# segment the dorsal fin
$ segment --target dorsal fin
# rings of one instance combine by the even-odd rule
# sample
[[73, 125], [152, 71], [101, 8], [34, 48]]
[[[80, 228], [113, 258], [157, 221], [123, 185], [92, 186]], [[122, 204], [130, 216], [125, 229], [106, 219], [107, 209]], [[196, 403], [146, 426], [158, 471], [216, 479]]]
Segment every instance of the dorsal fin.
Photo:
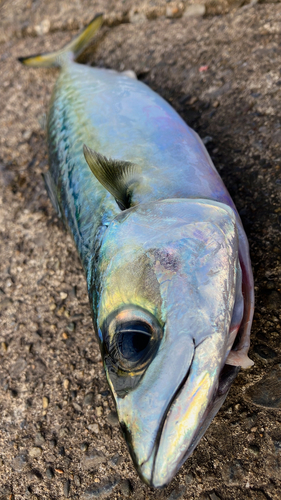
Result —
[[132, 197], [133, 185], [139, 182], [141, 170], [139, 166], [133, 163], [126, 161], [121, 161], [107, 158], [84, 145], [83, 149], [85, 158], [91, 170], [97, 179], [115, 198], [119, 206], [123, 210], [132, 207]]

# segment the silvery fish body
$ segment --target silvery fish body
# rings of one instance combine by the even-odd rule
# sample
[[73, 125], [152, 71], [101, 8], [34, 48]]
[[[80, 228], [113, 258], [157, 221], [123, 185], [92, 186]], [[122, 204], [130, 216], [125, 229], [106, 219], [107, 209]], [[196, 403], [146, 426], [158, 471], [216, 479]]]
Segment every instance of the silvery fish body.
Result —
[[79, 65], [70, 54], [77, 55], [102, 22], [99, 15], [74, 42], [58, 53], [21, 60], [27, 65], [60, 66], [61, 70], [52, 95], [48, 123], [48, 137], [50, 169], [45, 181], [53, 203], [71, 231], [85, 271], [95, 331], [98, 335], [106, 373], [123, 431], [136, 467], [142, 479], [151, 486], [161, 487], [167, 484], [193, 450], [223, 402], [240, 366], [246, 367], [252, 364], [247, 356], [253, 309], [253, 287], [247, 240], [239, 216], [231, 198], [198, 135], [188, 126], [168, 103], [144, 84], [124, 73]]

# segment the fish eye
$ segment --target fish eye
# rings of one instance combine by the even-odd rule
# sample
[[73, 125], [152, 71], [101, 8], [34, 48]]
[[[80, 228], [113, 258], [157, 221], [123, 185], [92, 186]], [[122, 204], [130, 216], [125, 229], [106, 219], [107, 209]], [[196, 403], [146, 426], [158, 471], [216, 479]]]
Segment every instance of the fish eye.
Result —
[[106, 354], [109, 355], [116, 371], [121, 372], [131, 372], [138, 373], [144, 370], [151, 361], [157, 352], [162, 335], [162, 329], [155, 317], [148, 312], [141, 309], [131, 309], [129, 308], [112, 314], [105, 323], [103, 329], [105, 344]]
[[124, 358], [130, 361], [136, 361], [143, 355], [143, 351], [147, 348], [149, 343], [152, 336], [152, 328], [147, 323], [140, 321], [130, 321], [126, 323], [121, 323], [116, 330], [117, 339], [118, 345], [120, 352]]

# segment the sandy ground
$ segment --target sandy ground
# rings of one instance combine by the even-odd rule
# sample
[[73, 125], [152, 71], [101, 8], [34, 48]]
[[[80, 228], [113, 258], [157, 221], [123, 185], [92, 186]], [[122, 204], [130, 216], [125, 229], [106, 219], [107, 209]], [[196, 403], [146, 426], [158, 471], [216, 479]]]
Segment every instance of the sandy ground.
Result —
[[[185, 2], [79, 1], [69, 3], [15, 0], [0, 3], [0, 59], [1, 63], [0, 108], [0, 235], [1, 254], [0, 267], [0, 361], [0, 499], [51, 499], [132, 498], [138, 500], [166, 499], [235, 500], [251, 500], [281, 499], [281, 324], [280, 262], [281, 182], [281, 9], [279, 3], [245, 5], [241, 2], [213, 1], [195, 8], [198, 17], [190, 17], [190, 5]], [[139, 77], [169, 101], [204, 140], [211, 155], [240, 212], [250, 243], [257, 300], [250, 355], [256, 364], [252, 369], [240, 372], [224, 405], [195, 451], [168, 487], [161, 491], [149, 489], [138, 478], [121, 435], [103, 371], [99, 350], [93, 333], [84, 277], [72, 240], [57, 219], [45, 191], [41, 173], [47, 169], [47, 150], [44, 128], [45, 116], [51, 91], [57, 75], [55, 70], [34, 70], [21, 67], [16, 57], [60, 48], [98, 11], [106, 12], [106, 24], [98, 40], [83, 56], [83, 62], [120, 70], [134, 69]]]

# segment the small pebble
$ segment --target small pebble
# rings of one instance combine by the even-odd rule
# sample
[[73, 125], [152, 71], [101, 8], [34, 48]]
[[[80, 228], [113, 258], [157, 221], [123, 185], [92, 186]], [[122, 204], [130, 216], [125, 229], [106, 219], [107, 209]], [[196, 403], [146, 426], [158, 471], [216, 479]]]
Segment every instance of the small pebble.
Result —
[[171, 2], [167, 5], [166, 10], [166, 17], [169, 18], [177, 18], [182, 16], [183, 10], [183, 4], [176, 2]]
[[253, 454], [257, 456], [259, 455], [260, 449], [257, 445], [256, 445], [253, 444], [249, 446], [249, 451]]
[[88, 429], [92, 432], [94, 432], [96, 434], [100, 433], [99, 432], [99, 425], [96, 423], [88, 425]]
[[119, 454], [115, 454], [109, 461], [110, 462], [108, 462], [111, 467], [115, 468], [122, 462], [122, 458]]
[[27, 459], [25, 454], [21, 454], [17, 456], [12, 460], [12, 469], [16, 471], [17, 472], [21, 472], [27, 463]]
[[126, 497], [130, 496], [131, 490], [132, 490], [131, 485], [129, 481], [130, 480], [123, 480], [121, 483], [120, 488], [121, 492], [124, 497]]
[[44, 410], [46, 410], [48, 408], [49, 404], [49, 398], [45, 396], [42, 398], [42, 405]]
[[89, 392], [89, 393], [85, 395], [83, 402], [84, 405], [86, 405], [90, 406], [94, 405], [95, 401], [95, 394], [93, 392]]
[[32, 132], [31, 130], [25, 130], [22, 135], [24, 140], [29, 140], [31, 138]]
[[78, 475], [74, 475], [74, 484], [78, 487], [80, 487], [81, 483], [80, 477]]
[[58, 451], [58, 454], [61, 456], [65, 456], [65, 450], [64, 446], [61, 446]]
[[276, 367], [272, 367], [266, 374], [263, 378], [248, 388], [245, 394], [246, 399], [250, 400], [256, 405], [268, 408], [281, 408], [281, 369]]
[[64, 292], [60, 292], [60, 296], [61, 300], [65, 300], [67, 298], [68, 294]]
[[73, 332], [75, 329], [75, 323], [72, 322], [67, 325], [67, 330], [71, 332]]
[[234, 462], [227, 462], [223, 465], [222, 470], [222, 478], [226, 486], [239, 486], [245, 477], [245, 472], [242, 466], [241, 461], [237, 460], [232, 461]]
[[108, 422], [111, 426], [115, 426], [119, 424], [117, 413], [115, 411], [111, 411], [107, 416], [107, 420]]
[[181, 500], [183, 497], [185, 491], [185, 487], [184, 489], [183, 487], [178, 490], [173, 490], [169, 496], [167, 500]]
[[53, 467], [48, 466], [50, 467], [47, 467], [46, 472], [46, 476], [48, 479], [52, 479], [54, 476], [54, 472], [52, 468]]
[[39, 458], [41, 456], [42, 452], [41, 448], [39, 447], [32, 447], [29, 451], [29, 456], [32, 458]]
[[192, 4], [187, 7], [183, 15], [183, 17], [199, 17], [204, 16], [206, 11], [206, 7], [205, 4]]
[[210, 500], [221, 500], [221, 498], [214, 492], [213, 492], [209, 494]]
[[30, 470], [27, 474], [27, 479], [33, 481], [31, 480], [37, 479], [42, 480], [42, 476], [39, 470], [33, 469], [34, 470]]
[[96, 415], [97, 417], [101, 417], [103, 413], [103, 408], [100, 406], [96, 407], [96, 411], [95, 409]]
[[63, 384], [63, 388], [66, 390], [68, 390], [70, 385], [70, 381], [68, 379], [64, 379]]
[[63, 488], [63, 493], [66, 498], [69, 496], [70, 490], [70, 480], [66, 480], [64, 483]]
[[84, 442], [80, 444], [80, 450], [84, 452], [86, 452], [88, 449], [88, 444], [85, 442]]
[[49, 442], [49, 444], [50, 448], [54, 448], [56, 445], [56, 440], [55, 439], [51, 439]]
[[74, 402], [73, 403], [73, 407], [77, 412], [81, 412], [83, 411], [82, 408], [78, 403]]
[[103, 498], [108, 497], [111, 492], [116, 486], [118, 484], [118, 480], [117, 479], [113, 479], [100, 485], [101, 484], [94, 484], [85, 490], [81, 497], [81, 500], [90, 500], [96, 498]]
[[68, 428], [64, 427], [62, 427], [59, 431], [59, 436], [60, 438], [64, 438], [64, 437], [68, 436], [69, 432]]
[[95, 449], [92, 449], [92, 450], [86, 453], [83, 458], [81, 462], [82, 468], [86, 470], [94, 469], [96, 466], [107, 461], [107, 458], [102, 452]]
[[194, 480], [194, 474], [191, 472], [189, 472], [189, 473], [184, 476], [184, 477], [186, 484], [191, 484]]
[[64, 340], [68, 339], [68, 334], [65, 332], [62, 333], [62, 337]]
[[39, 432], [38, 432], [35, 437], [35, 442], [36, 446], [40, 446], [44, 445], [45, 441], [45, 439], [43, 435]]
[[276, 358], [277, 354], [275, 351], [265, 344], [263, 344], [259, 343], [261, 344], [256, 344], [254, 347], [254, 352], [261, 358], [265, 360], [272, 360], [272, 359]]
[[2, 341], [4, 342], [1, 342], [1, 348], [3, 352], [6, 352], [7, 350], [7, 346], [6, 342]]

